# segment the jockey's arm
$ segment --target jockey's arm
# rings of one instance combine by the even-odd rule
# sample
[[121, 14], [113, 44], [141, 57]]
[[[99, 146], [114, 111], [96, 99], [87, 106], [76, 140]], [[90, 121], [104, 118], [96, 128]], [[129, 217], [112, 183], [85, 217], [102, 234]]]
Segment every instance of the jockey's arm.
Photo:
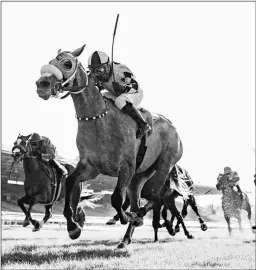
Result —
[[122, 82], [120, 83], [124, 88], [124, 92], [126, 93], [133, 94], [138, 92], [139, 86], [139, 85], [135, 78], [133, 74], [129, 72], [123, 72], [123, 77], [121, 79]]
[[44, 152], [42, 152], [42, 158], [47, 159], [55, 159], [56, 155], [56, 147], [52, 144], [50, 140], [48, 139], [49, 140], [45, 141], [44, 148]]

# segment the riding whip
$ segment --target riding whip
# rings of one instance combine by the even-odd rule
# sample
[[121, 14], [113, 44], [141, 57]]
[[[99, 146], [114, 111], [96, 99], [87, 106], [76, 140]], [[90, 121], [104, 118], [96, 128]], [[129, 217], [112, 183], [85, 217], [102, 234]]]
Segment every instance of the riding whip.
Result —
[[115, 81], [114, 71], [113, 66], [113, 52], [114, 42], [117, 26], [118, 21], [119, 17], [119, 14], [117, 14], [117, 16], [115, 26], [113, 35], [112, 48], [112, 65], [113, 79]]

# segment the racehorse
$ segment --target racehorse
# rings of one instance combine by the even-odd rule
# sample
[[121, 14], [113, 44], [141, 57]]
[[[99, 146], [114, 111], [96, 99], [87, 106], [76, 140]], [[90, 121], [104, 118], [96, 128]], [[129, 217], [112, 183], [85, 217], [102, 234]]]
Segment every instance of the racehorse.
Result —
[[[69, 175], [66, 181], [65, 207], [63, 213], [67, 220], [67, 229], [72, 240], [79, 237], [81, 233], [81, 227], [72, 219], [72, 209], [70, 205], [70, 195], [76, 181], [86, 181], [94, 178], [99, 174], [117, 176], [118, 180], [111, 198], [111, 203], [119, 215], [121, 224], [126, 224], [133, 221], [136, 226], [142, 226], [143, 218], [160, 200], [160, 193], [170, 170], [181, 158], [183, 151], [181, 140], [175, 128], [169, 120], [162, 116], [158, 115], [153, 124], [153, 131], [147, 138], [136, 139], [136, 122], [117, 108], [112, 102], [104, 97], [95, 84], [94, 80], [85, 70], [77, 58], [84, 50], [85, 45], [72, 52], [64, 51], [59, 51], [56, 58], [52, 59], [49, 63], [41, 68], [41, 76], [36, 82], [38, 96], [47, 101], [52, 96], [58, 97], [65, 91], [71, 94], [74, 104], [78, 122], [77, 143], [80, 159], [73, 173]], [[152, 185], [150, 201], [143, 207], [139, 207], [139, 201], [141, 190], [144, 184], [153, 174], [155, 179]], [[146, 151], [142, 162], [137, 169], [136, 159], [142, 140], [146, 141]], [[131, 212], [125, 212], [122, 208], [126, 193], [127, 192], [131, 202]], [[136, 178], [132, 190], [129, 186], [133, 178]], [[168, 204], [168, 197], [165, 202]]]
[[[65, 187], [60, 176], [57, 174], [55, 168], [51, 167], [48, 162], [28, 151], [28, 140], [31, 134], [26, 136], [18, 135], [17, 139], [14, 143], [12, 150], [13, 164], [17, 163], [23, 160], [23, 165], [25, 176], [24, 185], [25, 195], [18, 199], [17, 203], [25, 214], [25, 219], [23, 222], [23, 227], [28, 226], [31, 222], [34, 227], [32, 231], [38, 231], [47, 221], [52, 215], [52, 207], [55, 202], [61, 199], [61, 190]], [[85, 214], [83, 208], [77, 206], [80, 200], [81, 188], [81, 184], [76, 182], [72, 195], [72, 206], [74, 210], [74, 219], [83, 227], [85, 219]], [[45, 208], [45, 217], [39, 222], [31, 217], [32, 207], [38, 203], [43, 204]], [[63, 164], [66, 168], [69, 175], [74, 171], [74, 167], [69, 164]], [[29, 204], [28, 210], [23, 204]]]
[[[207, 230], [207, 227], [200, 215], [197, 207], [194, 195], [190, 194], [187, 199], [183, 198], [184, 202], [183, 208], [181, 212], [181, 216], [177, 209], [175, 204], [174, 199], [181, 195], [178, 191], [177, 187], [174, 184], [170, 190], [171, 184], [174, 183], [182, 177], [190, 189], [191, 193], [193, 193], [193, 182], [190, 176], [187, 171], [176, 164], [172, 170], [169, 174], [164, 187], [165, 191], [162, 192], [162, 198], [166, 196], [166, 192], [170, 192], [168, 196], [173, 196], [173, 204], [170, 208], [170, 205], [164, 206], [162, 212], [162, 216], [165, 221], [163, 225], [159, 225], [161, 208], [164, 204], [162, 199], [160, 205], [159, 205], [153, 209], [153, 218], [152, 225], [154, 229], [154, 241], [157, 242], [158, 240], [158, 229], [162, 227], [166, 227], [170, 235], [174, 236], [176, 232], [179, 232], [179, 225], [182, 224], [184, 232], [188, 239], [192, 239], [193, 237], [187, 230], [183, 220], [187, 214], [187, 207], [189, 204], [197, 215], [203, 231]], [[141, 197], [147, 200], [150, 192], [150, 180], [142, 187]], [[105, 224], [109, 225], [114, 225], [119, 219], [118, 213], [111, 219]], [[123, 208], [125, 210], [129, 208], [130, 202], [127, 196]], [[168, 208], [171, 212], [172, 216], [171, 221], [167, 220], [167, 212]], [[177, 220], [177, 223], [173, 231], [173, 221], [176, 216]], [[171, 179], [175, 180], [171, 183]]]
[[243, 192], [243, 199], [239, 196], [238, 192], [234, 190], [232, 186], [230, 184], [227, 177], [223, 174], [219, 174], [217, 178], [217, 182], [216, 187], [218, 190], [222, 190], [223, 195], [222, 198], [222, 208], [224, 213], [224, 217], [228, 225], [229, 236], [231, 236], [232, 228], [231, 230], [230, 222], [230, 218], [233, 217], [237, 218], [240, 232], [244, 231], [243, 230], [241, 224], [241, 210], [243, 210], [247, 211], [249, 221], [251, 227], [251, 206], [247, 194]]
[[[183, 178], [187, 185], [190, 189], [193, 194], [194, 192], [194, 184], [192, 179], [188, 172], [183, 168], [181, 168], [177, 163], [170, 173], [167, 180], [166, 184], [169, 185], [171, 184], [170, 179], [179, 177]], [[193, 211], [194, 211], [198, 218], [202, 232], [207, 230], [207, 226], [204, 222], [199, 213], [196, 202], [195, 198], [196, 197], [192, 194], [188, 196], [188, 199], [184, 198], [183, 199], [184, 204], [181, 213], [181, 215], [183, 219], [187, 216], [187, 209], [188, 205], [190, 205]], [[165, 205], [162, 211], [162, 216], [165, 221], [163, 225], [161, 226], [165, 226], [167, 218], [167, 208]], [[180, 226], [180, 222], [178, 219], [175, 227], [175, 231], [176, 233], [180, 231], [179, 224]], [[169, 226], [171, 226], [172, 227], [175, 216], [173, 215], [172, 215]], [[175, 197], [182, 196], [179, 192], [175, 190]]]

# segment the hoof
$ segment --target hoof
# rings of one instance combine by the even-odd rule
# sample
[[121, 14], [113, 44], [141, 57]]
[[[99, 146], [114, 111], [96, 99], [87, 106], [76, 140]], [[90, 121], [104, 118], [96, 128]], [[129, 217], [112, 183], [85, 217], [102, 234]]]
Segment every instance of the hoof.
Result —
[[76, 218], [77, 223], [81, 228], [83, 227], [86, 220], [85, 212], [80, 206], [77, 211]]
[[166, 228], [168, 232], [171, 236], [174, 236], [176, 234], [172, 227], [172, 225], [170, 221], [166, 221], [165, 224], [166, 224]]
[[33, 232], [38, 231], [39, 231], [41, 227], [40, 228], [40, 223], [39, 222], [35, 220], [32, 224], [33, 224], [34, 228], [32, 230]]
[[124, 249], [128, 246], [123, 242], [120, 242], [117, 246], [116, 249]]
[[24, 224], [21, 226], [26, 227], [30, 224], [30, 221], [28, 220], [24, 220], [23, 223]]
[[201, 226], [201, 230], [204, 231], [208, 230], [207, 229], [207, 225], [206, 224], [202, 224]]
[[143, 225], [143, 218], [141, 217], [136, 217], [133, 222], [133, 224], [136, 226], [134, 227], [139, 227]]
[[77, 228], [75, 230], [71, 231], [69, 231], [69, 235], [70, 239], [74, 240], [80, 237], [82, 229], [81, 231], [81, 229], [78, 225]]
[[112, 219], [111, 219], [105, 223], [107, 224], [105, 225], [115, 225], [116, 224], [116, 220]]
[[194, 237], [192, 235], [188, 234], [187, 237], [189, 239], [194, 239]]
[[179, 227], [175, 227], [175, 231], [176, 233], [180, 232], [180, 227], [178, 226]]

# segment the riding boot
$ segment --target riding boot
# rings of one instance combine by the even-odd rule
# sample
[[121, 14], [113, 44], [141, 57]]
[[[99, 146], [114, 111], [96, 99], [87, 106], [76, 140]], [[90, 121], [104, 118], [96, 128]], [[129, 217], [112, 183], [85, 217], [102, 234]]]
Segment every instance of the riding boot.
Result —
[[122, 111], [123, 111], [127, 114], [137, 123], [138, 127], [138, 129], [136, 135], [137, 138], [140, 138], [149, 131], [151, 130], [151, 127], [145, 121], [143, 117], [137, 109], [137, 108], [134, 107], [132, 103], [128, 102], [127, 103], [122, 109]]
[[56, 170], [57, 174], [61, 176], [62, 177], [66, 176], [66, 172], [60, 167], [56, 161], [52, 159], [53, 160], [49, 160], [50, 165], [52, 165]]
[[242, 200], [243, 198], [243, 194], [239, 185], [236, 185], [238, 192], [241, 198]]

